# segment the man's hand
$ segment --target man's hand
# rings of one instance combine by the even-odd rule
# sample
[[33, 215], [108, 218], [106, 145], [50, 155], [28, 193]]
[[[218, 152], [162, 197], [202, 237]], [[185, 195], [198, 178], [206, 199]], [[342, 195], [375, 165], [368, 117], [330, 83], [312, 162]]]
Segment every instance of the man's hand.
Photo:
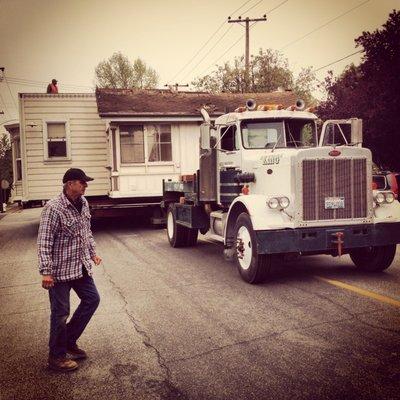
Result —
[[47, 290], [52, 287], [54, 286], [54, 280], [52, 276], [53, 275], [43, 275], [42, 278], [42, 287]]
[[94, 265], [99, 265], [102, 261], [101, 257], [100, 257], [96, 255], [92, 257], [92, 261], [96, 264]]

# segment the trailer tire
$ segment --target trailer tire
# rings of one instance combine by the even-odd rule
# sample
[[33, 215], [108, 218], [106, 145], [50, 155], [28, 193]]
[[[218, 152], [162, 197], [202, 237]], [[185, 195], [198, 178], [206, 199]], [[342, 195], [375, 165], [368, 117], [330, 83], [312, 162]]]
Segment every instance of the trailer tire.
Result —
[[350, 251], [350, 257], [354, 264], [361, 270], [369, 272], [380, 272], [386, 269], [391, 265], [396, 253], [396, 243], [391, 245], [379, 246], [374, 246], [362, 248], [355, 249]]
[[185, 227], [176, 223], [175, 211], [173, 205], [170, 205], [167, 212], [167, 234], [170, 245], [175, 248], [178, 247], [184, 247], [187, 242], [187, 235], [185, 231]]
[[270, 273], [272, 261], [272, 255], [262, 254], [258, 254], [256, 237], [250, 217], [247, 213], [241, 213], [236, 222], [234, 230], [234, 234], [236, 250], [236, 259], [238, 270], [243, 280], [251, 284], [261, 283], [267, 280]]

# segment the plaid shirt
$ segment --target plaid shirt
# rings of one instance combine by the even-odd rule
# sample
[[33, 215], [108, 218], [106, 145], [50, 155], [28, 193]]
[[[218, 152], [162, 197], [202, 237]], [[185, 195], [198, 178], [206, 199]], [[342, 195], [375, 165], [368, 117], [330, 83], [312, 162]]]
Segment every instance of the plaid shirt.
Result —
[[92, 273], [91, 258], [96, 255], [95, 249], [95, 245], [90, 226], [90, 213], [87, 200], [82, 196], [82, 209], [80, 214], [63, 192], [59, 196], [49, 201], [45, 206], [42, 213], [40, 223], [37, 242], [38, 246], [39, 268], [40, 275], [52, 275], [56, 282], [73, 280], [83, 277], [83, 265], [87, 270], [90, 276]]

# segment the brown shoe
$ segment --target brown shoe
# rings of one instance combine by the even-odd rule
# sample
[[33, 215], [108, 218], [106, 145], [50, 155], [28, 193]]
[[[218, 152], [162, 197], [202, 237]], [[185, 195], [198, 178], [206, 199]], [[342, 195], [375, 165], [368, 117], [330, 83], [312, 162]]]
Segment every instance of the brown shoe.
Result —
[[85, 359], [87, 358], [87, 353], [82, 349], [81, 349], [76, 345], [72, 346], [70, 346], [67, 348], [67, 352], [71, 357], [72, 360]]
[[48, 361], [48, 365], [50, 369], [61, 372], [65, 372], [72, 371], [78, 368], [78, 364], [74, 361], [65, 357], [61, 357], [57, 358], [49, 357]]

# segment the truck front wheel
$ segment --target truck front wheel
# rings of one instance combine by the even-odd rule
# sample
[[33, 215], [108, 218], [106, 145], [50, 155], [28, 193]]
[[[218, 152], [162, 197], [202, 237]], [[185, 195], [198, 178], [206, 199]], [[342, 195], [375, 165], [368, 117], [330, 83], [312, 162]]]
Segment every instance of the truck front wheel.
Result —
[[364, 248], [360, 248], [350, 251], [350, 257], [354, 264], [360, 269], [370, 272], [379, 272], [384, 270], [388, 268], [391, 264], [395, 256], [396, 250], [396, 245], [377, 246], [373, 246]]
[[182, 247], [193, 246], [197, 244], [198, 233], [198, 229], [187, 228], [187, 227], [177, 224], [173, 206], [171, 205], [168, 210], [167, 215], [167, 234], [169, 242], [172, 247]]
[[272, 256], [264, 254], [258, 254], [256, 236], [252, 226], [251, 219], [247, 213], [241, 213], [238, 218], [235, 225], [236, 254], [237, 266], [242, 279], [247, 282], [252, 284], [264, 282], [268, 277], [271, 268]]

